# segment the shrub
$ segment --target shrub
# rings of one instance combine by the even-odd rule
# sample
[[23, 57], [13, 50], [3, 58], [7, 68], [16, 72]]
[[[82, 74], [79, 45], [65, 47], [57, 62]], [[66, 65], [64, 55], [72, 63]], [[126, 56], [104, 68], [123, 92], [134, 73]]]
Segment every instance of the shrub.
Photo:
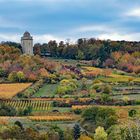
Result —
[[112, 93], [111, 92], [111, 86], [108, 85], [104, 85], [103, 90], [102, 92], [106, 94]]
[[110, 101], [111, 101], [111, 99], [110, 95], [106, 94], [101, 94], [100, 99], [102, 103], [106, 103]]
[[129, 111], [129, 115], [130, 117], [134, 117], [137, 113], [138, 112], [134, 109], [132, 109]]
[[81, 109], [76, 109], [75, 108], [74, 113], [79, 115], [80, 113], [81, 115], [82, 111]]
[[5, 105], [6, 104], [2, 103], [0, 105], [0, 116], [15, 116], [17, 113], [15, 109], [13, 107]]
[[14, 82], [18, 81], [17, 72], [14, 71], [10, 73], [8, 77], [8, 80], [12, 82]]
[[111, 108], [97, 107], [91, 107], [93, 108], [89, 108], [84, 111], [82, 115], [82, 118], [86, 121], [90, 121], [90, 122], [95, 124], [97, 126], [101, 126], [105, 128], [106, 129], [110, 127], [112, 125], [116, 124], [118, 119], [118, 115], [117, 117], [115, 110]]
[[81, 130], [79, 125], [77, 124], [76, 123], [73, 129], [73, 134], [74, 140], [78, 140], [80, 137]]

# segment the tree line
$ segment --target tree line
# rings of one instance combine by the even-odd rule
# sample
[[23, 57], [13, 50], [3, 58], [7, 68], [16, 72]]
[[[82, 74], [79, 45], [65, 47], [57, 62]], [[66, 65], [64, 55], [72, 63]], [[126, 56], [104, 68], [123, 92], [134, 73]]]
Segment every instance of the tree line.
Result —
[[[78, 39], [76, 43], [72, 44], [61, 41], [58, 43], [54, 40], [52, 40], [47, 43], [39, 44], [41, 43], [36, 43], [33, 48], [34, 54], [34, 55], [47, 56], [66, 59], [87, 60], [91, 60], [93, 66], [102, 67], [108, 67], [115, 68], [123, 70], [127, 72], [133, 72], [138, 74], [140, 71], [140, 46], [140, 42], [132, 41], [121, 41], [101, 40], [93, 38], [88, 39], [84, 38], [80, 38], [82, 39]], [[11, 46], [18, 48], [22, 51], [21, 46], [20, 44], [12, 42], [2, 42], [2, 46], [6, 45]]]

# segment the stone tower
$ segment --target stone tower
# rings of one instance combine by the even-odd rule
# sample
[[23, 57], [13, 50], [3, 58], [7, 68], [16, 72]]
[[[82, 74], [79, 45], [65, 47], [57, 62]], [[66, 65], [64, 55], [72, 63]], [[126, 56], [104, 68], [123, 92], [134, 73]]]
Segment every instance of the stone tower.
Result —
[[23, 52], [23, 53], [33, 55], [33, 39], [29, 32], [26, 31], [23, 35], [23, 37], [21, 37], [21, 44]]

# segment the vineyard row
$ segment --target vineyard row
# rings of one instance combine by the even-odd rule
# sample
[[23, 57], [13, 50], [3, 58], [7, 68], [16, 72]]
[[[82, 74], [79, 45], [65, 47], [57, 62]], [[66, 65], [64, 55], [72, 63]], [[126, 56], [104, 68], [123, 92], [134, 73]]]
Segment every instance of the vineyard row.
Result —
[[51, 108], [51, 102], [43, 101], [39, 100], [35, 101], [31, 100], [22, 100], [24, 101], [20, 100], [4, 100], [6, 101], [1, 101], [2, 103], [6, 103], [5, 104], [14, 108], [17, 110], [22, 109], [24, 109], [28, 107], [33, 107], [31, 108], [35, 111], [41, 111], [39, 110], [44, 111], [49, 111]]

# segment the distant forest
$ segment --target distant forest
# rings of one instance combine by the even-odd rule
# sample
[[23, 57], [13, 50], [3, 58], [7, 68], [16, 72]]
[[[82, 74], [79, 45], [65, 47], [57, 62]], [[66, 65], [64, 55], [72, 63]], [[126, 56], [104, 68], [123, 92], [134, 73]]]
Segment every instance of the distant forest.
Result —
[[[125, 41], [121, 41], [101, 40], [96, 39], [92, 38], [88, 39], [83, 38], [85, 39], [78, 39], [76, 43], [74, 44], [65, 43], [62, 41], [58, 43], [54, 40], [55, 41], [50, 41], [47, 43], [42, 44], [38, 43], [37, 42], [34, 46], [34, 54], [37, 55], [43, 56], [47, 54], [51, 57], [61, 58], [66, 59], [87, 60], [92, 60], [92, 64], [93, 66], [102, 67], [106, 67], [117, 68], [123, 70], [127, 72], [131, 72], [140, 73], [140, 42]], [[11, 42], [2, 42], [1, 45], [5, 45], [14, 46], [20, 49], [21, 49], [21, 45], [17, 43]]]

